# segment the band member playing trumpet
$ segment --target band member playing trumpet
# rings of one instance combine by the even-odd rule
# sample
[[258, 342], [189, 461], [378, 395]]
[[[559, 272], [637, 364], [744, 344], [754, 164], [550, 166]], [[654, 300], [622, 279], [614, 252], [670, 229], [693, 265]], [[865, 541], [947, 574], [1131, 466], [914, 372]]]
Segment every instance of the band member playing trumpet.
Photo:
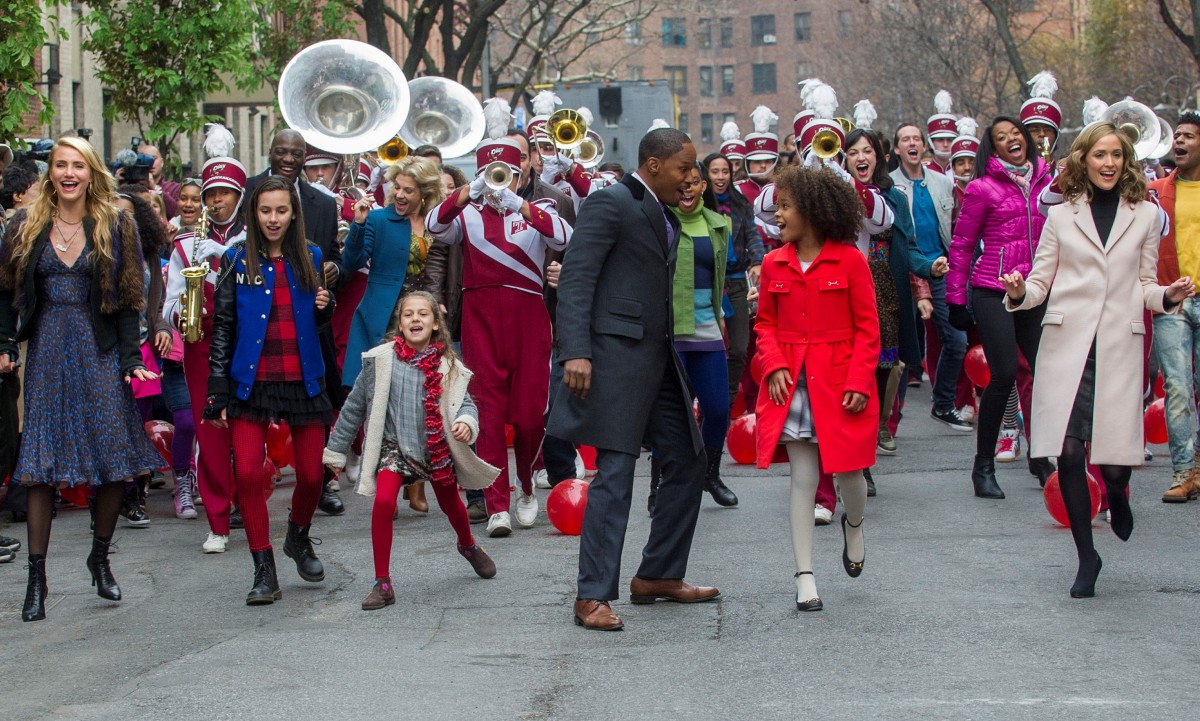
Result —
[[517, 507], [517, 524], [531, 527], [539, 510], [532, 481], [533, 466], [544, 435], [544, 414], [548, 394], [551, 350], [551, 323], [542, 297], [544, 257], [547, 249], [564, 249], [573, 229], [557, 215], [555, 201], [544, 199], [529, 203], [515, 192], [521, 181], [521, 147], [510, 138], [485, 140], [476, 151], [479, 173], [475, 179], [434, 208], [426, 217], [425, 226], [435, 240], [450, 245], [462, 243], [464, 251], [463, 292], [461, 304], [463, 357], [475, 373], [471, 391], [479, 408], [480, 430], [477, 452], [485, 461], [503, 469], [494, 484], [485, 492], [489, 535], [495, 537], [511, 534], [509, 479], [504, 424], [513, 425], [517, 475], [522, 488]]
[[[212, 156], [202, 168], [202, 201], [207, 209], [207, 227], [204, 236], [197, 239], [194, 228], [184, 228], [175, 238], [169, 264], [163, 316], [179, 328], [184, 309], [183, 298], [187, 289], [183, 271], [207, 262], [210, 269], [204, 281], [199, 340], [184, 344], [184, 372], [192, 409], [204, 409], [209, 372], [209, 346], [211, 339], [217, 264], [226, 246], [244, 240], [246, 231], [239, 212], [244, 195], [246, 169], [230, 155], [234, 139], [227, 129], [213, 124], [208, 131], [204, 149]], [[204, 553], [225, 552], [229, 534], [231, 506], [234, 494], [232, 471], [232, 444], [229, 429], [197, 422], [195, 432], [200, 451], [197, 464], [197, 483], [211, 531], [203, 545]]]

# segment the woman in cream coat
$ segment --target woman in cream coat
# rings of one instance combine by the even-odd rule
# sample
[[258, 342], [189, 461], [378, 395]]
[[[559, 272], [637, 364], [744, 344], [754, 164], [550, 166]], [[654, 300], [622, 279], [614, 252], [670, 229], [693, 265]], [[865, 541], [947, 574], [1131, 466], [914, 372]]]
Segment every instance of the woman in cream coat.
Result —
[[1017, 271], [1003, 276], [1008, 311], [1017, 311], [1047, 303], [1034, 376], [1032, 456], [1058, 456], [1061, 488], [1079, 558], [1078, 572], [1070, 593], [1073, 598], [1092, 597], [1102, 562], [1092, 543], [1090, 498], [1086, 480], [1087, 456], [1100, 467], [1112, 512], [1112, 530], [1126, 541], [1134, 528], [1127, 493], [1132, 466], [1143, 464], [1142, 395], [1139, 380], [1143, 371], [1144, 309], [1169, 314], [1195, 292], [1190, 278], [1182, 278], [1167, 288], [1156, 283], [1157, 252], [1164, 221], [1158, 205], [1145, 201], [1146, 183], [1129, 138], [1110, 123], [1095, 123], [1085, 128], [1073, 145], [1060, 177], [1041, 198], [1048, 205], [1060, 191], [1063, 203], [1050, 207], [1028, 280]]

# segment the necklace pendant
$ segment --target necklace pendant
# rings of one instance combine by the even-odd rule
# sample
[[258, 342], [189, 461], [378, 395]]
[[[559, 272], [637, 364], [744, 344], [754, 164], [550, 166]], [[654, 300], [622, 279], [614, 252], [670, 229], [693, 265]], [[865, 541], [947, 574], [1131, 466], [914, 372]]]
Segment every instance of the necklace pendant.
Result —
[[60, 252], [65, 252], [67, 251], [69, 246], [66, 246], [57, 244], [53, 244], [56, 250]]

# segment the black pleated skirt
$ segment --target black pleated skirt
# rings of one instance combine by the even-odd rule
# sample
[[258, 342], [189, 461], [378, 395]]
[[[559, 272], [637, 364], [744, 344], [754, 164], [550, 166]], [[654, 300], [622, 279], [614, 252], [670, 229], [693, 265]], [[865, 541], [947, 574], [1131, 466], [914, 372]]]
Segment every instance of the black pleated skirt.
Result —
[[333, 422], [333, 407], [325, 388], [324, 379], [320, 379], [321, 390], [315, 397], [309, 397], [303, 382], [257, 382], [253, 385], [249, 398], [243, 401], [235, 397], [231, 398], [227, 410], [228, 417], [260, 422], [285, 422], [290, 426], [323, 425], [330, 426]]

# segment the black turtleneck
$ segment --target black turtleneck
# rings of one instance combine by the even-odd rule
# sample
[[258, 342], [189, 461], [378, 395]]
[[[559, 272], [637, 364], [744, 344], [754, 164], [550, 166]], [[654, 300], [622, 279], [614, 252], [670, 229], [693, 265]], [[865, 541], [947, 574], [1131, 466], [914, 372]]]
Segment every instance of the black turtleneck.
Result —
[[1090, 206], [1093, 219], [1103, 245], [1107, 245], [1110, 233], [1115, 220], [1120, 200], [1119, 184], [1110, 190], [1104, 190], [1093, 185]]

